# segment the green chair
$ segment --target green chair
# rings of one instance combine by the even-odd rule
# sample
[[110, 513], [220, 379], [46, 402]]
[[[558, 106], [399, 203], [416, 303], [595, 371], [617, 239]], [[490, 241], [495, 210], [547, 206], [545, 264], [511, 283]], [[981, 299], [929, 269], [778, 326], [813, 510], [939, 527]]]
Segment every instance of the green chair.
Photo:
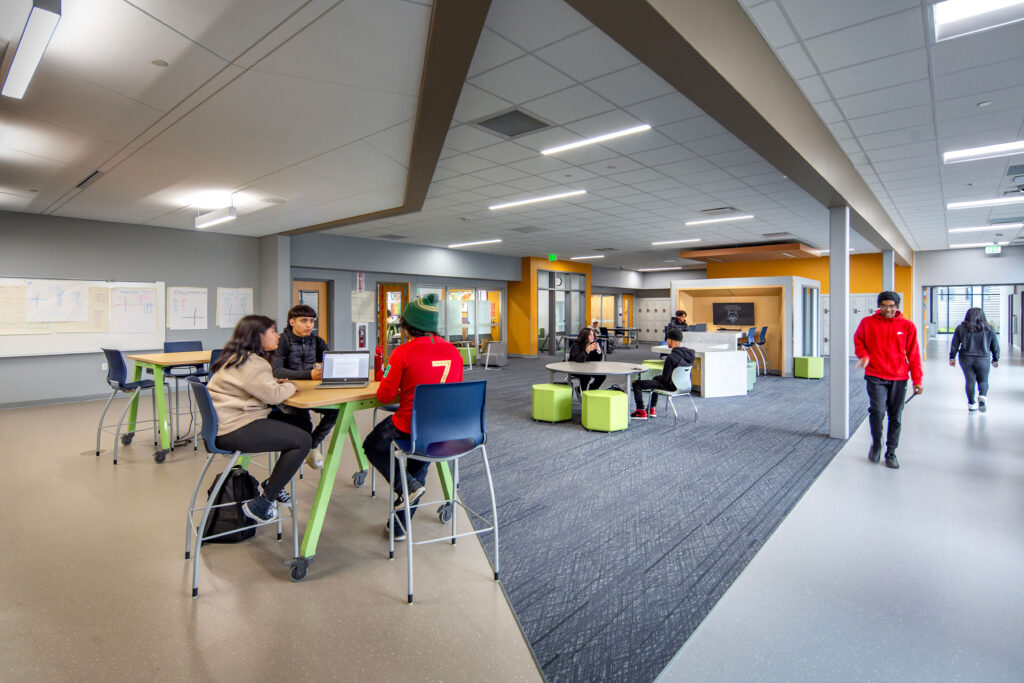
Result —
[[532, 386], [532, 418], [539, 421], [554, 422], [569, 421], [572, 416], [572, 390], [568, 385], [560, 384], [537, 384]]
[[458, 348], [463, 360], [463, 366], [471, 368], [475, 364], [476, 358], [476, 349], [471, 346], [460, 346]]
[[627, 428], [629, 420], [628, 411], [628, 397], [625, 392], [613, 390], [590, 390], [582, 392], [582, 424], [587, 430], [610, 432], [623, 430]]
[[757, 375], [757, 363], [753, 361], [747, 361], [747, 392], [751, 391], [754, 387]]
[[822, 357], [799, 357], [794, 357], [794, 375], [797, 377], [812, 379], [819, 379], [823, 378], [824, 363]]

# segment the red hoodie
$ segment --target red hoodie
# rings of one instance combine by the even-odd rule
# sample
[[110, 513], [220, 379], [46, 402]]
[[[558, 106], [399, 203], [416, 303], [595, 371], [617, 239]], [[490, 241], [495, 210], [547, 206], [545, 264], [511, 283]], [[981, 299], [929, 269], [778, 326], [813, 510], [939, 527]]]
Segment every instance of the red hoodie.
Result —
[[863, 319], [854, 334], [855, 352], [859, 359], [869, 358], [869, 362], [865, 370], [865, 374], [888, 380], [906, 380], [909, 373], [915, 386], [922, 383], [923, 373], [916, 335], [916, 327], [898, 311], [891, 320], [884, 317], [877, 311], [871, 316]]

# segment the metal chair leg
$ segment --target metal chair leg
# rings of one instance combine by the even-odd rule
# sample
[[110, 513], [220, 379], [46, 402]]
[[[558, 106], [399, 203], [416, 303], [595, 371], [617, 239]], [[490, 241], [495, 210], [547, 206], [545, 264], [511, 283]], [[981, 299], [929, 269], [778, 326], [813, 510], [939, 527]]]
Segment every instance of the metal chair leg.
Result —
[[115, 465], [117, 464], [117, 460], [121, 436], [121, 428], [125, 418], [131, 408], [133, 402], [141, 390], [137, 388], [132, 391], [132, 392], [127, 404], [118, 423], [115, 437], [113, 463]]
[[192, 542], [192, 534], [194, 526], [193, 515], [196, 510], [195, 503], [203, 481], [211, 464], [216, 457], [216, 453], [210, 453], [197, 479], [190, 501], [187, 517], [187, 529], [185, 559], [190, 559]]
[[197, 530], [193, 555], [193, 576], [192, 597], [196, 598], [198, 594], [198, 579], [200, 555], [203, 537], [212, 507], [217, 499], [220, 491], [235, 464], [241, 455], [240, 451], [234, 451], [228, 465], [218, 478], [205, 506], [201, 522]]
[[495, 557], [494, 568], [494, 579], [499, 581], [500, 561], [498, 525], [496, 499], [485, 446], [482, 443], [480, 447], [483, 460], [484, 467], [487, 479], [490, 498], [494, 539], [494, 553]]
[[99, 420], [96, 437], [96, 456], [99, 456], [101, 451], [101, 436], [104, 425], [105, 416], [114, 398], [119, 392], [115, 389], [109, 398]]

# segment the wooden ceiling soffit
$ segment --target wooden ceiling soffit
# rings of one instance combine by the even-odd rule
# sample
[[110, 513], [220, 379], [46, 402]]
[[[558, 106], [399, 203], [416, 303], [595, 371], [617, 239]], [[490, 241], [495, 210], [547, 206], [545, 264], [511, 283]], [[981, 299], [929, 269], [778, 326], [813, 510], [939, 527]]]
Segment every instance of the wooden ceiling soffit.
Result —
[[472, 60], [490, 7], [490, 0], [435, 0], [431, 18], [414, 128], [405, 195], [402, 206], [335, 220], [285, 231], [279, 234], [291, 235], [322, 231], [348, 225], [416, 212], [422, 208]]
[[819, 251], [801, 243], [792, 243], [746, 246], [742, 247], [694, 250], [680, 252], [679, 257], [687, 259], [706, 262], [737, 262], [775, 260], [787, 260], [813, 258], [819, 258]]
[[[813, 166], [740, 91], [651, 4], [658, 0], [565, 0], [577, 11], [825, 207], [838, 207], [849, 203], [842, 193]], [[830, 166], [841, 166], [849, 172], [844, 178], [857, 187], [855, 193], [869, 205], [872, 221], [860, 223], [861, 234], [874, 244], [892, 244], [900, 261], [908, 260], [912, 250], [873, 195], [782, 66], [778, 63], [775, 98], [781, 92], [794, 93], [787, 104], [799, 108], [804, 117], [813, 116], [814, 130], [826, 135], [831, 144], [826, 151]], [[720, 0], [680, 0], [672, 7], [690, 17], [692, 24], [705, 24], [717, 43], [730, 49], [757, 50], [760, 58], [779, 62], [737, 3]], [[876, 231], [875, 222], [886, 223], [883, 236]], [[756, 73], [763, 79], [769, 76], [763, 68]], [[747, 46], [737, 45], [742, 40]]]

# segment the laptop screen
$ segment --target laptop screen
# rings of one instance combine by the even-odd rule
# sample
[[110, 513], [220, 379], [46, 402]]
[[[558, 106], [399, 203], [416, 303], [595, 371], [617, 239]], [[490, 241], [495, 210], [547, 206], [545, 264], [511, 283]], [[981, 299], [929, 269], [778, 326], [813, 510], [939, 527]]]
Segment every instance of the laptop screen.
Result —
[[330, 351], [324, 353], [323, 380], [369, 380], [369, 351]]

